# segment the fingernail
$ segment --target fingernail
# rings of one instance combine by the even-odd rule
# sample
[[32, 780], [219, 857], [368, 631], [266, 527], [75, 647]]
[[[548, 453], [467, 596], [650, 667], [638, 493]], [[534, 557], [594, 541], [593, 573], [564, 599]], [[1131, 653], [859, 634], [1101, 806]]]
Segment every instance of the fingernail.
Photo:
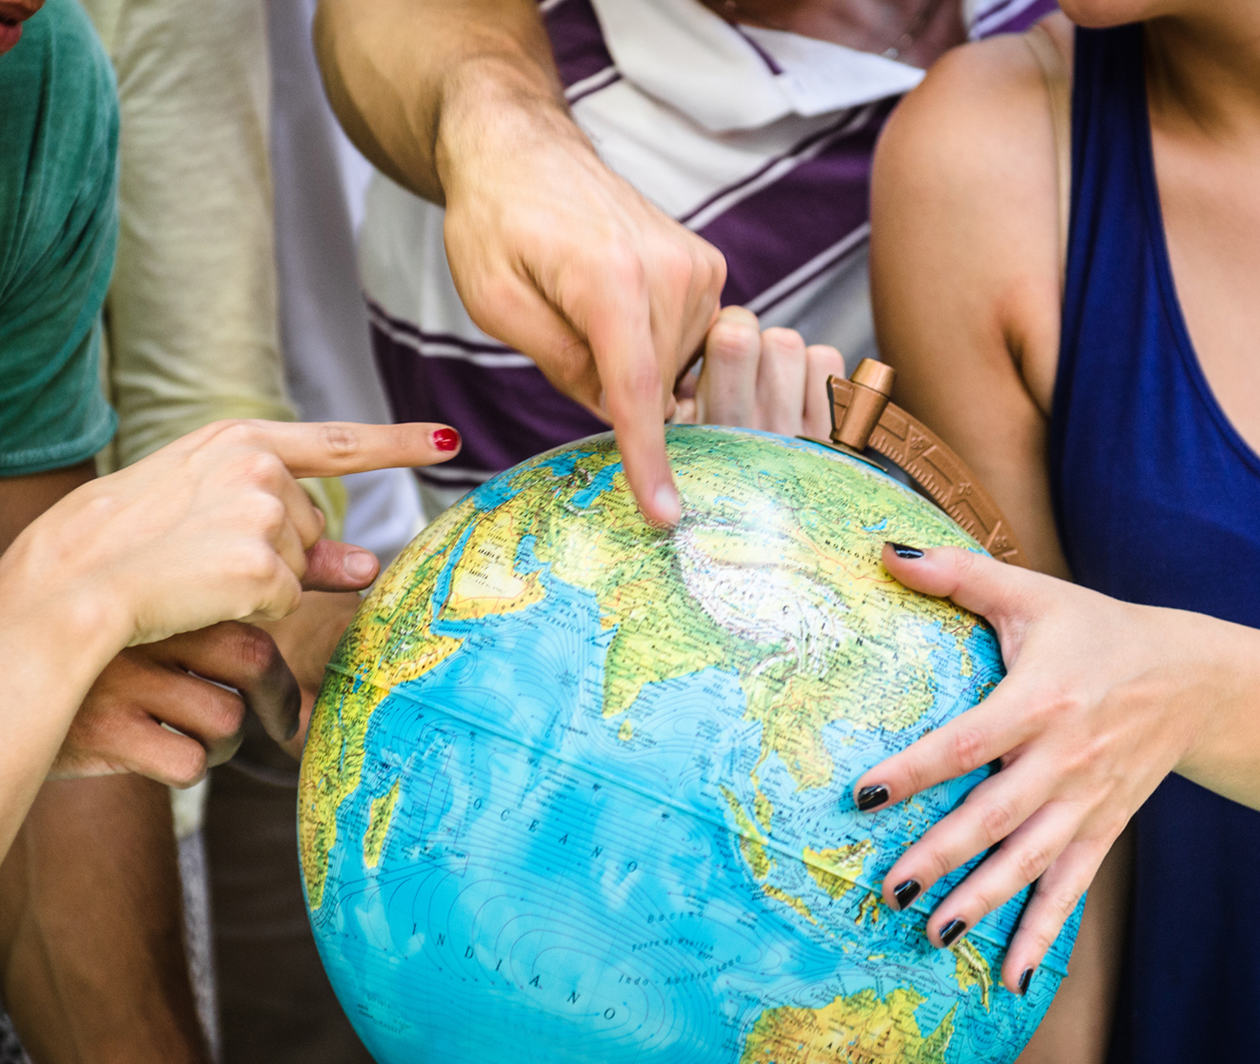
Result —
[[456, 450], [460, 444], [460, 434], [452, 428], [441, 428], [433, 432], [432, 437], [433, 444], [438, 451], [448, 452]]
[[373, 554], [365, 551], [357, 551], [347, 555], [342, 562], [344, 571], [351, 579], [368, 581], [375, 573], [378, 564]]
[[943, 946], [948, 947], [965, 931], [967, 926], [965, 922], [956, 919], [949, 922], [940, 929], [940, 939]]
[[1034, 972], [1034, 968], [1027, 968], [1022, 973], [1018, 981], [1018, 991], [1020, 996], [1026, 996], [1030, 982]]
[[859, 790], [856, 797], [857, 808], [861, 811], [868, 811], [887, 802], [889, 798], [889, 791], [885, 785], [868, 785]]
[[911, 560], [921, 558], [925, 555], [921, 549], [889, 541], [888, 540], [887, 544], [899, 558]]
[[908, 879], [895, 887], [893, 892], [899, 910], [905, 910], [920, 893], [921, 887], [915, 879]]
[[676, 525], [681, 517], [681, 504], [677, 492], [671, 484], [662, 484], [656, 490], [653, 496], [653, 501], [657, 520], [669, 525]]

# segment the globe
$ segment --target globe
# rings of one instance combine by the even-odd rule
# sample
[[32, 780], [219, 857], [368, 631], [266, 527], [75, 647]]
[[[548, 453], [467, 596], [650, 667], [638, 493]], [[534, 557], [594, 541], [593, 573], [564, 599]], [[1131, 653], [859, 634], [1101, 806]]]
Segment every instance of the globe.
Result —
[[877, 814], [856, 812], [850, 790], [864, 770], [984, 697], [1003, 675], [998, 643], [981, 619], [899, 586], [880, 565], [883, 542], [979, 547], [941, 512], [878, 468], [814, 442], [712, 427], [672, 427], [666, 439], [684, 510], [675, 530], [652, 528], [637, 513], [612, 436], [596, 436], [542, 455], [492, 478], [431, 524], [382, 576], [339, 645], [316, 704], [302, 761], [298, 819], [304, 887], [313, 932], [333, 987], [366, 1047], [383, 1064], [439, 1062], [771, 1064], [1012, 1061], [1035, 1028], [1064, 973], [1075, 926], [1062, 933], [1023, 999], [999, 986], [999, 963], [1025, 898], [1017, 898], [941, 950], [924, 937], [927, 914], [965, 868], [898, 913], [881, 902], [878, 884], [897, 856], [984, 777], [975, 772]]

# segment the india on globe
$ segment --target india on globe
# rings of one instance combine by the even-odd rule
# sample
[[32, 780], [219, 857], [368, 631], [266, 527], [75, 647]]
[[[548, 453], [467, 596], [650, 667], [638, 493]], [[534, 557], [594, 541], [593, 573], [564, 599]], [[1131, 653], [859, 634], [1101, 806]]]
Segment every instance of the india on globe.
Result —
[[1011, 1062], [1038, 1025], [1065, 971], [1076, 920], [1061, 935], [1023, 999], [999, 986], [999, 965], [1025, 896], [985, 918], [949, 949], [934, 948], [923, 933], [928, 912], [964, 869], [899, 913], [882, 903], [878, 885], [898, 855], [983, 778], [973, 773], [873, 816], [855, 811], [850, 789], [863, 770], [985, 697], [1004, 673], [991, 629], [954, 605], [905, 590], [880, 565], [883, 542], [979, 547], [944, 514], [876, 467], [817, 443], [740, 430], [677, 426], [667, 438], [684, 514], [675, 530], [654, 529], [637, 514], [611, 434], [555, 449], [494, 477], [430, 525], [378, 581], [335, 653], [313, 714], [302, 763], [298, 818], [304, 887], [315, 938], [334, 989], [365, 1045], [382, 1064], [422, 1062], [773, 1064]]

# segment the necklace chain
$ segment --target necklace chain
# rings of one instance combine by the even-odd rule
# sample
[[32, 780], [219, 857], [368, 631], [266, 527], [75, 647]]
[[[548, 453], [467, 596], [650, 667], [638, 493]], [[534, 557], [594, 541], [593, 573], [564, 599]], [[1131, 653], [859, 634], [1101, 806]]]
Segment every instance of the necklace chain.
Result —
[[[921, 0], [914, 13], [889, 44], [882, 48], [869, 48], [863, 49], [893, 60], [899, 59], [903, 53], [914, 45], [940, 7], [943, 0]], [[729, 21], [734, 22], [744, 19], [781, 31], [792, 32], [787, 26], [746, 10], [739, 0], [718, 0], [711, 4]]]

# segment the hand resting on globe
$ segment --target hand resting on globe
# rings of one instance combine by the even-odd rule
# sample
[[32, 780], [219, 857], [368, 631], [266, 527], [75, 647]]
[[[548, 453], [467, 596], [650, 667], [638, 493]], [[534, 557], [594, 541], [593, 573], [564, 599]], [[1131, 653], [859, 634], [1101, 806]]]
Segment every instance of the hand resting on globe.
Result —
[[[205, 772], [208, 746], [220, 754], [240, 726], [238, 701], [193, 701], [160, 719], [147, 714], [145, 701], [118, 697], [118, 686], [143, 675], [133, 655], [116, 661], [108, 677], [97, 678], [123, 648], [167, 639], [166, 647], [153, 658], [196, 669], [206, 648], [172, 636], [224, 622], [243, 622], [280, 617], [295, 608], [303, 587], [331, 590], [359, 589], [373, 580], [379, 565], [369, 551], [322, 539], [323, 519], [295, 478], [338, 475], [385, 466], [429, 464], [451, 456], [458, 438], [451, 430], [432, 425], [287, 424], [239, 421], [209, 424], [125, 469], [74, 490], [25, 529], [0, 559], [0, 664], [7, 678], [6, 701], [11, 717], [0, 765], [0, 856], [5, 852], [86, 694], [98, 682], [88, 703], [87, 736], [97, 741], [96, 754], [81, 770], [111, 771], [121, 764], [160, 778], [189, 784]], [[298, 724], [298, 691], [273, 645], [245, 634], [240, 625], [211, 630], [210, 644], [238, 641], [243, 649], [235, 676], [249, 690], [269, 688], [264, 723], [277, 740], [289, 737]], [[104, 707], [113, 704], [125, 715], [111, 720]]]
[[952, 601], [987, 618], [998, 634], [1008, 675], [986, 700], [863, 774], [853, 791], [860, 808], [876, 813], [932, 785], [997, 761], [1001, 769], [976, 787], [958, 809], [941, 820], [899, 858], [884, 880], [883, 897], [894, 909], [903, 907], [948, 872], [989, 849], [992, 853], [938, 904], [927, 927], [930, 940], [945, 945], [1031, 883], [1035, 888], [1003, 963], [1003, 981], [1011, 990], [1022, 990], [1088, 886], [1104, 857], [1135, 811], [1168, 773], [1175, 772], [1244, 804], [1260, 808], [1260, 725], [1255, 711], [1260, 687], [1260, 632], [1190, 612], [1128, 604], [1053, 577], [1011, 567], [957, 548], [897, 549], [889, 545], [882, 556], [889, 572], [908, 587]]

